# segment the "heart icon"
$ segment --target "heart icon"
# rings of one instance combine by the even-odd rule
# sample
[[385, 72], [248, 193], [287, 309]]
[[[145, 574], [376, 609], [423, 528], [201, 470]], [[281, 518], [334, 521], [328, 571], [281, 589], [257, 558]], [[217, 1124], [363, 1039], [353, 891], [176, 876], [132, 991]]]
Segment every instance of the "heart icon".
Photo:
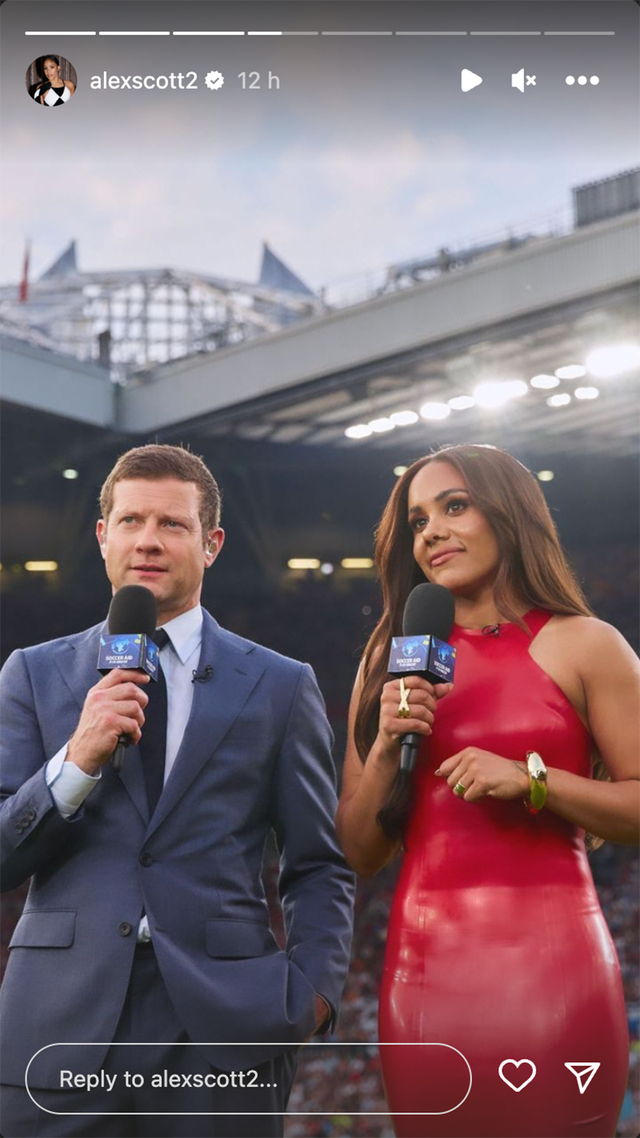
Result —
[[[518, 1061], [511, 1059], [507, 1059], [500, 1064], [499, 1071], [500, 1078], [514, 1091], [519, 1092], [535, 1078], [537, 1072], [535, 1064], [530, 1059], [523, 1059]], [[528, 1065], [531, 1069], [531, 1073], [519, 1086], [513, 1082], [503, 1073], [503, 1069], [510, 1064], [518, 1068], [523, 1064]]]

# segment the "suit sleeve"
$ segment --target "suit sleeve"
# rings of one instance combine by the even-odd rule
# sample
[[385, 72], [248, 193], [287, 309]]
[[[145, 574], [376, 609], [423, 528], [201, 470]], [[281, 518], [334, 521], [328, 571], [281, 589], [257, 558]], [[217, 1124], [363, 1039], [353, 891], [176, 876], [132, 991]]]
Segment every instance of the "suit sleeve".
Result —
[[16, 888], [57, 855], [72, 831], [72, 825], [83, 815], [80, 809], [69, 822], [60, 815], [46, 781], [46, 764], [49, 757], [45, 753], [35, 705], [35, 700], [24, 652], [20, 649], [10, 656], [0, 674], [0, 714], [2, 725], [0, 744], [0, 883], [3, 892]]
[[331, 751], [333, 739], [322, 697], [310, 665], [302, 665], [276, 767], [272, 798], [272, 821], [280, 854], [280, 889], [289, 957], [298, 966], [315, 990], [337, 1011], [348, 967], [352, 932], [355, 877], [348, 868], [338, 844], [334, 822], [337, 805], [335, 769]]

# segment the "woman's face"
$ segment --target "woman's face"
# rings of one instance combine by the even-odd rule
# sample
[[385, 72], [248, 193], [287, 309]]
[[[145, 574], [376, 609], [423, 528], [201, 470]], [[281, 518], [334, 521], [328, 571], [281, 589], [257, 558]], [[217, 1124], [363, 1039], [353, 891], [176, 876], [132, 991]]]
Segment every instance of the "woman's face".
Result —
[[485, 515], [473, 503], [464, 478], [453, 466], [446, 462], [432, 461], [417, 473], [410, 484], [408, 498], [408, 522], [413, 534], [413, 551], [415, 560], [428, 580], [445, 586], [455, 593], [472, 597], [492, 589], [500, 561], [500, 554], [497, 538]]
[[52, 83], [58, 79], [59, 75], [59, 67], [53, 59], [47, 58], [44, 63], [44, 75], [46, 80]]

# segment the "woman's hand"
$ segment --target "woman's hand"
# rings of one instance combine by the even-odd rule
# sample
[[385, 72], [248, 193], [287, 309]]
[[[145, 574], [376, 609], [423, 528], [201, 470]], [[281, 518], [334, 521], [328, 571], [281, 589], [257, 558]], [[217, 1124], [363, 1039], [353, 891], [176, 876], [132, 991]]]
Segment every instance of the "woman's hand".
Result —
[[455, 755], [445, 760], [435, 772], [435, 775], [446, 779], [448, 785], [452, 790], [459, 782], [464, 786], [465, 792], [459, 796], [466, 802], [478, 801], [484, 797], [506, 800], [517, 798], [529, 798], [529, 777], [525, 764], [501, 757], [493, 753], [474, 747], [468, 747]]
[[400, 679], [394, 679], [386, 683], [382, 688], [378, 737], [384, 749], [391, 755], [397, 756], [399, 749], [399, 738], [408, 733], [415, 733], [426, 736], [431, 735], [437, 701], [452, 690], [453, 684], [440, 684], [434, 685], [421, 677], [414, 675], [403, 677], [405, 688], [408, 692], [408, 701], [411, 717], [407, 718], [400, 717], [399, 710], [401, 700]]

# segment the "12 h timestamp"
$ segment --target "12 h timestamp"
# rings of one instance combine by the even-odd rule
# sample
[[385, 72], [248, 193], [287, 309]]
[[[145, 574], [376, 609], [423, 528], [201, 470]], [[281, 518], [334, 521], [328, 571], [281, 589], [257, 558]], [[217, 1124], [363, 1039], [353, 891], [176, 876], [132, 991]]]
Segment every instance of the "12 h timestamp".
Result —
[[246, 72], [243, 71], [237, 75], [243, 89], [254, 90], [258, 90], [262, 88], [264, 79], [264, 87], [269, 90], [280, 90], [280, 77], [269, 71], [265, 77], [256, 71]]

